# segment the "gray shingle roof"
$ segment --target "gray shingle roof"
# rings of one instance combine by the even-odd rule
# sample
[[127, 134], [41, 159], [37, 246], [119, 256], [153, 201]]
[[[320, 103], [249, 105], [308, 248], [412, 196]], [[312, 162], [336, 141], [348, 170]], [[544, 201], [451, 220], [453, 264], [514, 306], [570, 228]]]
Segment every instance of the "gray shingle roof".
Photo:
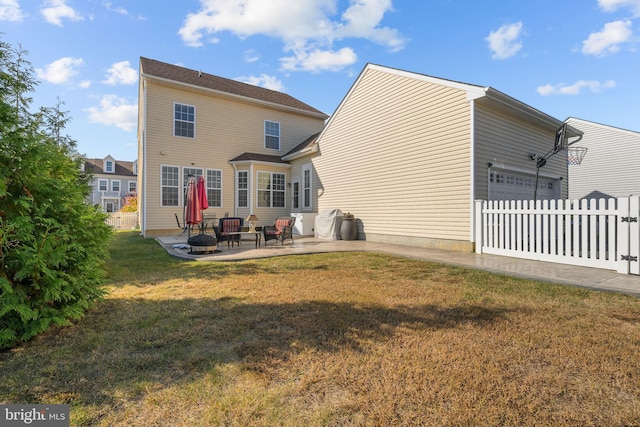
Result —
[[284, 93], [260, 87], [186, 68], [146, 58], [140, 57], [140, 74], [148, 76], [152, 76], [190, 85], [197, 86], [207, 89], [221, 92], [295, 109], [321, 116], [328, 117], [326, 114], [295, 98]]

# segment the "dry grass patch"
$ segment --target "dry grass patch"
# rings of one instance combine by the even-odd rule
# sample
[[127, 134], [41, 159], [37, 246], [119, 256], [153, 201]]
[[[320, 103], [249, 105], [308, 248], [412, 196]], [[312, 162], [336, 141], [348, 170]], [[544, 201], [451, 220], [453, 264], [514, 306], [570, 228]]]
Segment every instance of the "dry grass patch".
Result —
[[71, 403], [73, 425], [131, 426], [260, 425], [631, 425], [640, 423], [640, 302], [636, 298], [489, 274], [484, 272], [377, 254], [347, 253], [285, 257], [234, 263], [202, 263], [170, 259], [156, 244], [122, 232], [114, 243], [109, 297], [75, 326], [56, 330], [0, 356], [0, 402]]

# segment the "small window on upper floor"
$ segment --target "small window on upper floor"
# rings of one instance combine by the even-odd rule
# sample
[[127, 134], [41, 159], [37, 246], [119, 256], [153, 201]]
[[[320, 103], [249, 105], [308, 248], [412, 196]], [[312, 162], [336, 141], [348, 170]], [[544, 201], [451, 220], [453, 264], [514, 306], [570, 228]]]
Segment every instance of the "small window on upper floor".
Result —
[[105, 172], [109, 173], [113, 173], [114, 171], [114, 162], [112, 161], [106, 161], [105, 164]]
[[196, 107], [182, 104], [174, 103], [174, 136], [178, 136], [190, 138], [195, 138], [195, 108]]
[[265, 121], [265, 148], [279, 150], [280, 148], [280, 124], [277, 122]]

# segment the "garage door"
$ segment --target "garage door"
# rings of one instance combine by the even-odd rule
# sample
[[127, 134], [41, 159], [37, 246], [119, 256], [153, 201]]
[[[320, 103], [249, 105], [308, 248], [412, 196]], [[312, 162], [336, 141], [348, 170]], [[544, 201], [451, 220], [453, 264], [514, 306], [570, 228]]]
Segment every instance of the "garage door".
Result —
[[[490, 200], [533, 200], [536, 180], [535, 175], [508, 171], [491, 171], [489, 177], [489, 196]], [[552, 199], [556, 199], [560, 198], [560, 180], [546, 177], [539, 177], [537, 197], [538, 200]]]

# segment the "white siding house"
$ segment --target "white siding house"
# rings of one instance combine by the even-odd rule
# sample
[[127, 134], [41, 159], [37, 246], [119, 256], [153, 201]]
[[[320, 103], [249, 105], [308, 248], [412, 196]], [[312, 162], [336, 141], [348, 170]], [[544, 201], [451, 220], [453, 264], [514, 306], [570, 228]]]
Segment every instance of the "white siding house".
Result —
[[640, 194], [640, 132], [631, 131], [571, 117], [566, 120], [568, 124], [580, 130], [584, 133], [583, 139], [576, 144], [587, 148], [588, 150], [580, 165], [569, 165], [569, 199], [623, 197]]

